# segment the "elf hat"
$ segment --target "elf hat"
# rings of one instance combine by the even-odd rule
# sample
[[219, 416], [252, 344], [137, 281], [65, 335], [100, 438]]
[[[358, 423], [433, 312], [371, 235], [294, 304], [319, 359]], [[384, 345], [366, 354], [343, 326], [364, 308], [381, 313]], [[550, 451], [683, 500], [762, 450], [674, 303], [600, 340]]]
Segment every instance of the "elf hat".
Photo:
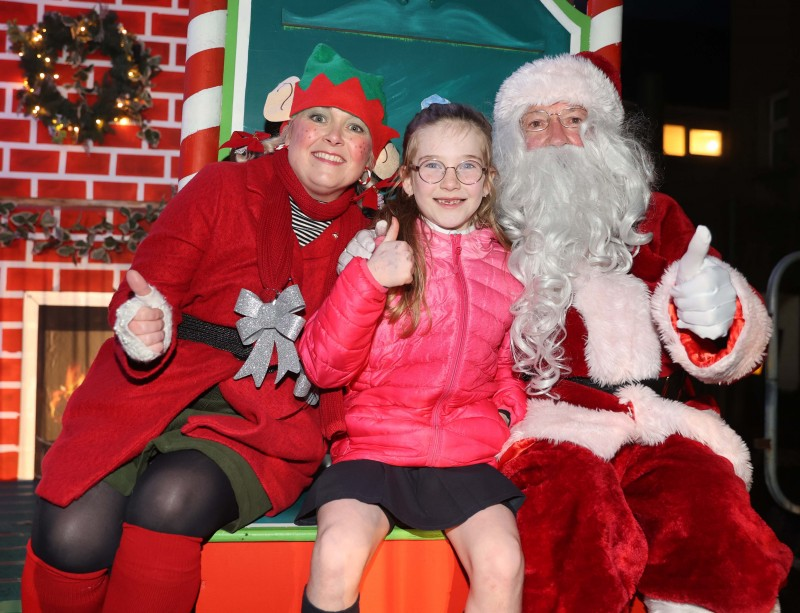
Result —
[[383, 78], [357, 69], [328, 45], [320, 43], [314, 49], [306, 64], [304, 73], [294, 88], [290, 117], [310, 107], [336, 107], [360, 118], [367, 126], [371, 135], [374, 155], [376, 159], [392, 137], [398, 137], [399, 133], [385, 124], [385, 97], [382, 89]]
[[602, 56], [593, 52], [583, 52], [576, 55], [566, 54], [538, 59], [523, 65], [505, 80], [497, 93], [493, 116], [496, 121], [517, 121], [529, 106], [547, 106], [560, 102], [565, 102], [581, 106], [588, 110], [590, 119], [608, 122], [619, 126], [624, 118], [619, 72]]

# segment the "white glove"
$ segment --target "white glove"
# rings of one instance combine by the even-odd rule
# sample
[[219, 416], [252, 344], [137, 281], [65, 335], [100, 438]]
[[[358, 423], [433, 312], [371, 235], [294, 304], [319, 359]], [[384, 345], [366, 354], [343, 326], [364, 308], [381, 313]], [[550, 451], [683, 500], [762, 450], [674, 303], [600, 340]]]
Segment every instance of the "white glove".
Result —
[[349, 262], [355, 257], [360, 257], [369, 260], [371, 257], [376, 247], [376, 239], [381, 236], [385, 236], [388, 226], [387, 221], [381, 220], [376, 225], [376, 229], [366, 229], [359, 231], [349, 243], [339, 257], [337, 264], [337, 274], [340, 274]]
[[736, 293], [727, 270], [707, 256], [711, 235], [706, 226], [698, 226], [685, 254], [679, 261], [676, 282], [670, 293], [676, 308], [678, 317], [677, 327], [689, 330], [703, 338], [713, 340], [726, 336], [731, 326], [736, 309]]

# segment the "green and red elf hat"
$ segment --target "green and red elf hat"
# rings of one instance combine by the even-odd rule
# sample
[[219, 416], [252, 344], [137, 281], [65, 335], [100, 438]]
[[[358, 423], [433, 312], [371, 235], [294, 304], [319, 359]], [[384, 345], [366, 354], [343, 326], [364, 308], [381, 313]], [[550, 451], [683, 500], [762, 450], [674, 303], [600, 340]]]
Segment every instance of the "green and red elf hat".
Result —
[[[278, 96], [281, 103], [278, 108], [270, 107], [270, 96], [265, 107], [265, 118], [271, 121], [283, 121], [306, 109], [314, 107], [335, 107], [358, 117], [367, 125], [372, 139], [373, 153], [376, 160], [392, 138], [399, 136], [398, 132], [385, 124], [385, 97], [383, 91], [383, 78], [357, 69], [328, 45], [321, 43], [315, 47], [307, 61], [303, 74], [299, 81], [290, 77], [277, 86], [271, 93]], [[287, 87], [290, 92], [291, 102], [290, 107], [286, 95]]]

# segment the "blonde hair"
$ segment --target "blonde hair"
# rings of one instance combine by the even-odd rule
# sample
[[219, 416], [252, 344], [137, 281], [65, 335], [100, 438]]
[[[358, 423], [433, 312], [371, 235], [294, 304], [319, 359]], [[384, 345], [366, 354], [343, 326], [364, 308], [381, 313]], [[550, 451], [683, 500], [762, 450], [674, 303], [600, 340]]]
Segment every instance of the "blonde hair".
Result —
[[[496, 170], [493, 165], [492, 148], [492, 127], [484, 115], [470, 106], [456, 103], [432, 104], [418, 113], [407, 126], [403, 142], [403, 159], [399, 171], [399, 184], [410, 176], [413, 161], [417, 154], [419, 130], [445, 122], [466, 130], [476, 129], [482, 137], [481, 151], [485, 165], [489, 169], [484, 179], [487, 183], [488, 193], [482, 200], [471, 221], [476, 228], [490, 228], [503, 248], [510, 249], [510, 243], [495, 218], [495, 203], [496, 193], [495, 182]], [[376, 216], [376, 221], [397, 218], [399, 225], [398, 239], [407, 242], [412, 250], [415, 265], [412, 282], [407, 285], [390, 289], [387, 310], [390, 322], [394, 323], [404, 318], [408, 319], [401, 336], [407, 336], [414, 332], [419, 325], [422, 311], [427, 308], [425, 301], [426, 269], [425, 265], [427, 245], [425, 234], [417, 231], [417, 223], [422, 216], [414, 198], [397, 188], [387, 197], [387, 203]]]

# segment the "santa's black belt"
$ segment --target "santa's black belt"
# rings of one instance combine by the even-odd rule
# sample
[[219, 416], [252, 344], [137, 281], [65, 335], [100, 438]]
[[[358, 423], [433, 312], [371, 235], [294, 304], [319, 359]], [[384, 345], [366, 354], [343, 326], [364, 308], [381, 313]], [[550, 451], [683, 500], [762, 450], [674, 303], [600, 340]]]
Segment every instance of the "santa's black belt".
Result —
[[675, 400], [679, 399], [684, 386], [685, 378], [685, 372], [680, 370], [667, 377], [633, 381], [620, 385], [612, 386], [608, 386], [597, 383], [591, 379], [586, 377], [567, 377], [565, 380], [605, 392], [614, 395], [623, 387], [630, 385], [637, 384], [645, 386], [651, 389], [661, 396], [668, 399]]
[[[226, 351], [243, 361], [247, 359], [252, 350], [252, 345], [244, 345], [241, 340], [237, 329], [212, 323], [184, 314], [182, 320], [177, 329], [177, 337], [180, 339], [203, 343], [212, 347]], [[270, 365], [267, 372], [277, 372], [277, 366]]]

